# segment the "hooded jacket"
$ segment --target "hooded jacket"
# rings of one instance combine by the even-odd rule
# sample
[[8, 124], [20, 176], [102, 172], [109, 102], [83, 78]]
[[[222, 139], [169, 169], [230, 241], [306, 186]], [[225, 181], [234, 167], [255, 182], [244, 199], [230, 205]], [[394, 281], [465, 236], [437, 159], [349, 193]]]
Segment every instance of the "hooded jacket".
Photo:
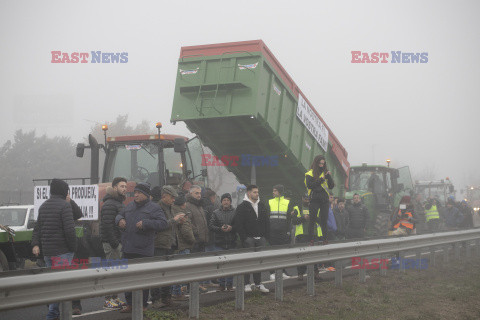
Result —
[[74, 252], [77, 244], [73, 214], [71, 204], [66, 201], [64, 196], [52, 194], [49, 199], [42, 204], [39, 209], [38, 218], [32, 236], [32, 246], [37, 246], [41, 247], [41, 253], [45, 256], [57, 256], [65, 253]]
[[239, 235], [242, 242], [249, 237], [263, 237], [268, 238], [269, 232], [269, 209], [259, 200], [253, 203], [245, 194], [244, 201], [236, 208], [235, 212], [234, 227]]
[[197, 243], [201, 243], [206, 244], [209, 240], [209, 232], [208, 225], [202, 204], [203, 204], [202, 200], [198, 200], [193, 197], [189, 194], [185, 197], [187, 202], [186, 205], [188, 210], [189, 218], [191, 219], [193, 228], [193, 232]]
[[[236, 236], [236, 232], [233, 223], [235, 215], [235, 209], [231, 206], [227, 209], [221, 208], [214, 211], [209, 222], [209, 228], [214, 235], [214, 239], [215, 245], [224, 249], [231, 249], [235, 247]], [[230, 232], [226, 232], [222, 231], [222, 225], [228, 225], [232, 226], [232, 230]]]
[[122, 209], [126, 208], [123, 203], [125, 200], [125, 196], [121, 195], [114, 191], [113, 187], [107, 187], [106, 191], [106, 195], [103, 199], [103, 204], [101, 210], [100, 232], [101, 238], [103, 243], [109, 243], [113, 249], [117, 248], [120, 242], [121, 236], [120, 230], [115, 223], [115, 219]]

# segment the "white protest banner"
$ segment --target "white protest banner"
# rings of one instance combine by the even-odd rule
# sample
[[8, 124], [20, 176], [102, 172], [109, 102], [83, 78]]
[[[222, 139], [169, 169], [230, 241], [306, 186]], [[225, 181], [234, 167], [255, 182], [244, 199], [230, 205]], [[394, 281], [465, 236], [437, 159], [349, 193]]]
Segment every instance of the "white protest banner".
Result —
[[[98, 220], [98, 206], [99, 200], [98, 185], [70, 185], [70, 193], [71, 199], [73, 199], [81, 209], [83, 216], [82, 220]], [[38, 210], [43, 203], [49, 198], [50, 194], [50, 186], [35, 186], [34, 193], [34, 215], [36, 220], [38, 217]]]
[[318, 143], [324, 151], [327, 151], [328, 145], [328, 130], [309, 104], [303, 97], [300, 93], [299, 96], [297, 110], [297, 116], [304, 125], [313, 136]]

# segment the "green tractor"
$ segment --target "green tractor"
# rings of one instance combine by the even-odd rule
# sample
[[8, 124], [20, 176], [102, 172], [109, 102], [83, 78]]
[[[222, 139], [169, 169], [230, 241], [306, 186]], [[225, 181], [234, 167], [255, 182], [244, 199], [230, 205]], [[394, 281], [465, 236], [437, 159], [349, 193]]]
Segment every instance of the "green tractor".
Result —
[[410, 195], [413, 190], [413, 183], [408, 166], [397, 169], [388, 166], [372, 165], [368, 165], [365, 163], [361, 166], [352, 166], [349, 171], [348, 190], [345, 195], [346, 201], [351, 201], [354, 194], [359, 194], [363, 202], [369, 211], [370, 219], [366, 232], [366, 236], [384, 236], [388, 234], [388, 230], [390, 226], [390, 217], [393, 211], [399, 204], [402, 197], [406, 195]]

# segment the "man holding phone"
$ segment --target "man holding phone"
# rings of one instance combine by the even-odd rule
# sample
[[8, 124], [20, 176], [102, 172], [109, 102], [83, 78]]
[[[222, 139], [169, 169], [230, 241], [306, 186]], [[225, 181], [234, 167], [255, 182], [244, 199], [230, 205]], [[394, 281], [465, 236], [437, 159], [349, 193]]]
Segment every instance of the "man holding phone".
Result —
[[[134, 201], [128, 204], [116, 217], [115, 221], [119, 228], [123, 230], [121, 240], [123, 254], [125, 259], [134, 259], [146, 257], [150, 257], [154, 255], [154, 243], [156, 232], [169, 228], [164, 212], [160, 206], [150, 200], [150, 185], [143, 183], [138, 183], [134, 189]], [[125, 292], [125, 296], [127, 304], [121, 311], [123, 313], [132, 313], [132, 292]], [[143, 291], [143, 303], [144, 309], [146, 309], [149, 292], [147, 289]]]

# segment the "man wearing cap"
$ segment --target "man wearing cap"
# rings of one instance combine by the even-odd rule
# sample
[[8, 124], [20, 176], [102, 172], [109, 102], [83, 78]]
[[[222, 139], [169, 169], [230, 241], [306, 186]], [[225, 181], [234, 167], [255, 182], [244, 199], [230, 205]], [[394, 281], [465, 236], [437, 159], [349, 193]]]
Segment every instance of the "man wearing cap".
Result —
[[[171, 186], [162, 186], [160, 201], [158, 203], [161, 207], [167, 220], [167, 227], [161, 231], [157, 232], [155, 243], [154, 256], [163, 256], [173, 254], [178, 247], [177, 232], [176, 225], [185, 222], [185, 213], [180, 213], [174, 216], [172, 212], [172, 206], [175, 200], [178, 195], [175, 189]], [[171, 286], [168, 286], [160, 288], [155, 288], [151, 290], [152, 298], [152, 303], [154, 303], [154, 307], [160, 307], [171, 306], [173, 305], [171, 297]], [[161, 298], [161, 304], [156, 303]]]
[[[161, 207], [150, 200], [150, 186], [145, 183], [138, 183], [134, 190], [134, 201], [128, 204], [116, 217], [115, 222], [122, 231], [122, 250], [126, 259], [134, 259], [146, 257], [150, 257], [154, 255], [154, 243], [156, 232], [166, 229], [168, 225], [165, 215]], [[132, 310], [132, 296], [131, 292], [126, 292], [125, 297], [128, 305], [121, 310], [122, 313], [130, 313]], [[145, 310], [147, 305], [149, 290], [143, 290], [143, 304]]]
[[[215, 251], [227, 250], [235, 248], [236, 242], [236, 234], [233, 226], [233, 222], [235, 214], [235, 209], [231, 206], [232, 198], [229, 193], [226, 193], [221, 196], [221, 208], [214, 211], [209, 222], [209, 230], [214, 234]], [[233, 277], [219, 278], [220, 291], [226, 291], [224, 290], [233, 291]]]
[[[283, 245], [290, 244], [291, 220], [293, 209], [292, 202], [284, 197], [285, 189], [283, 185], [278, 184], [278, 185], [273, 186], [273, 197], [275, 198], [269, 200], [269, 204], [270, 214], [269, 218], [270, 222], [270, 232], [269, 241], [270, 245]], [[270, 279], [275, 280], [275, 271], [270, 271]], [[288, 279], [289, 277], [284, 268], [283, 277], [284, 279]]]
[[[190, 254], [190, 253], [195, 243], [195, 237], [194, 237], [192, 224], [190, 219], [188, 218], [189, 212], [186, 206], [186, 201], [184, 193], [180, 192], [176, 198], [174, 203], [172, 206], [172, 211], [173, 215], [177, 215], [179, 213], [183, 213], [186, 215], [183, 223], [177, 223], [175, 227], [176, 227], [177, 242], [177, 249], [174, 254]], [[172, 300], [183, 301], [188, 300], [185, 294], [187, 286], [182, 284], [172, 286]], [[185, 290], [182, 290], [183, 287]]]

